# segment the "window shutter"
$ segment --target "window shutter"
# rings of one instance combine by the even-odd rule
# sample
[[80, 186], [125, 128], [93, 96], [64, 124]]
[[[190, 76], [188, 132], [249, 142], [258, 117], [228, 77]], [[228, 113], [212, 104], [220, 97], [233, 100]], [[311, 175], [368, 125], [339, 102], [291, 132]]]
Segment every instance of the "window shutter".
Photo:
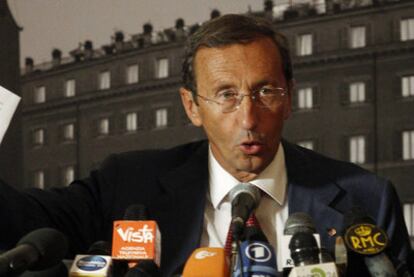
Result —
[[370, 79], [368, 79], [364, 81], [365, 85], [365, 102], [373, 102], [374, 97], [377, 92], [377, 96], [378, 96], [378, 92], [374, 91], [374, 84], [372, 80]]
[[345, 135], [343, 135], [341, 140], [342, 142], [342, 160], [346, 161], [350, 161], [350, 141], [349, 143], [350, 137]]
[[291, 101], [292, 103], [291, 102], [292, 107], [292, 111], [294, 111], [298, 110], [298, 96], [299, 88], [295, 88], [293, 92], [291, 97], [292, 97]]
[[339, 37], [340, 39], [339, 43], [340, 49], [348, 49], [349, 47], [349, 29], [348, 27], [344, 27], [340, 29], [340, 33]]
[[371, 24], [366, 24], [368, 25], [364, 25], [365, 29], [365, 45], [366, 47], [374, 44], [375, 46], [375, 39], [373, 35], [373, 26], [372, 28]]
[[296, 35], [297, 36], [292, 36], [292, 39], [290, 39], [290, 48], [292, 52], [291, 51], [291, 56], [293, 57], [297, 57], [298, 55], [297, 45], [298, 43], [298, 36]]
[[314, 31], [312, 34], [311, 32], [312, 38], [312, 55], [317, 54], [319, 50], [318, 36]]
[[313, 96], [312, 102], [313, 100], [313, 108], [320, 108], [321, 94], [321, 88], [317, 86], [313, 86], [315, 87], [312, 87], [313, 92], [312, 98]]
[[115, 116], [116, 125], [117, 129], [113, 131], [117, 131], [117, 133], [125, 133], [126, 131], [127, 124], [126, 123], [127, 114], [129, 113], [119, 113], [119, 114]]
[[91, 124], [91, 128], [90, 129], [92, 132], [92, 136], [95, 137], [99, 135], [98, 125], [99, 121], [99, 118], [96, 118], [92, 120], [90, 124]]
[[396, 19], [391, 21], [391, 38], [393, 42], [396, 42], [401, 40], [401, 36], [400, 31], [401, 33], [400, 27], [401, 21], [400, 19]]
[[403, 160], [403, 157], [402, 141], [403, 140], [402, 135], [402, 131], [400, 130], [396, 130], [398, 131], [394, 131], [393, 140], [393, 150], [392, 148], [393, 157], [394, 161], [399, 161]]
[[395, 97], [395, 99], [399, 99], [402, 98], [402, 76], [395, 76], [395, 78], [393, 78], [394, 82], [392, 88], [393, 86], [393, 94]]
[[344, 81], [343, 83], [342, 81], [338, 87], [338, 89], [339, 97], [341, 105], [348, 105], [350, 104], [349, 87], [349, 83], [348, 83]]

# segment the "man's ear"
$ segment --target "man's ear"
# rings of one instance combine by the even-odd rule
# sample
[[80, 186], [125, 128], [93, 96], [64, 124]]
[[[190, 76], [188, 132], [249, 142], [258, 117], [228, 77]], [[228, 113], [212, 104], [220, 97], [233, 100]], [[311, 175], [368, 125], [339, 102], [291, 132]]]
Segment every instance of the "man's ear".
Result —
[[188, 117], [194, 125], [199, 127], [202, 126], [202, 121], [199, 112], [199, 107], [197, 103], [195, 102], [193, 97], [192, 92], [182, 87], [180, 89], [180, 94], [182, 102], [183, 105], [185, 110]]
[[290, 79], [292, 80], [288, 81], [287, 88], [288, 92], [286, 101], [285, 105], [284, 114], [284, 118], [285, 120], [289, 118], [292, 111], [292, 99], [295, 86], [295, 81], [294, 79]]

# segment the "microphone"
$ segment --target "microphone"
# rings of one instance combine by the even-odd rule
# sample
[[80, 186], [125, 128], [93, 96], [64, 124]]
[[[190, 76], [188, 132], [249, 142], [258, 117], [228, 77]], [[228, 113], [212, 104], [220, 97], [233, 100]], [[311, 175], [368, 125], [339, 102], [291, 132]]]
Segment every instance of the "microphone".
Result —
[[124, 220], [114, 221], [112, 249], [112, 258], [117, 261], [121, 261], [128, 262], [131, 269], [126, 273], [132, 276], [147, 276], [141, 274], [151, 274], [148, 276], [156, 276], [160, 275], [159, 271], [161, 247], [161, 235], [157, 223], [152, 220], [147, 220], [147, 211], [145, 206], [137, 204], [129, 206], [126, 210], [124, 216]]
[[52, 228], [42, 228], [33, 231], [21, 238], [16, 247], [0, 255], [0, 276], [11, 276], [18, 275], [27, 270], [42, 270], [47, 269], [56, 265], [63, 259], [67, 252], [68, 248], [68, 243], [64, 234]]
[[[291, 240], [289, 244], [289, 248], [291, 252], [291, 257], [294, 263], [295, 267], [290, 271], [289, 277], [310, 276], [338, 276], [336, 265], [331, 261], [333, 260], [328, 254], [325, 249], [321, 254], [321, 250], [318, 247], [317, 242], [313, 234], [305, 232], [298, 232], [293, 235]], [[322, 258], [319, 258], [320, 253]]]
[[319, 249], [316, 240], [313, 235], [314, 234], [302, 232], [298, 232], [293, 235], [289, 244], [290, 254], [291, 252], [291, 257], [294, 263], [295, 267], [299, 266], [303, 266], [316, 264], [320, 264], [319, 253]]
[[268, 277], [274, 277], [278, 276], [277, 269], [275, 252], [273, 248], [269, 243], [262, 241], [244, 241], [240, 243], [239, 252], [239, 258], [236, 265], [234, 272], [232, 273], [232, 277], [251, 277], [255, 276]]
[[104, 241], [97, 241], [91, 245], [87, 253], [82, 255], [76, 255], [69, 272], [69, 277], [82, 276], [91, 276], [104, 277], [111, 276], [112, 266], [112, 259], [110, 255], [110, 246], [108, 242]]
[[225, 252], [223, 248], [205, 247], [195, 249], [187, 261], [184, 268], [183, 272], [182, 277], [229, 277], [229, 266], [226, 257]]
[[312, 234], [316, 240], [318, 246], [320, 246], [320, 237], [316, 230], [315, 226], [312, 219], [308, 214], [302, 212], [298, 212], [290, 215], [287, 220], [284, 228], [283, 235], [280, 242], [280, 262], [281, 260], [280, 268], [287, 274], [294, 265], [289, 248], [289, 244], [291, 240], [293, 235], [297, 233], [305, 233]]
[[267, 238], [261, 229], [261, 228], [255, 225], [246, 226], [244, 232], [244, 241], [240, 245], [238, 253], [238, 258], [232, 276], [239, 276], [243, 277], [248, 276], [255, 276], [272, 277], [277, 276], [277, 272], [276, 257], [274, 249], [269, 243]]
[[258, 188], [248, 183], [240, 183], [231, 190], [229, 194], [230, 199], [232, 207], [231, 212], [232, 214], [231, 225], [234, 242], [239, 240], [243, 232], [245, 224], [251, 213], [258, 205], [260, 198], [260, 192]]
[[370, 217], [359, 207], [355, 207], [345, 214], [344, 219], [346, 228], [344, 238], [347, 248], [352, 251], [352, 253], [362, 255], [366, 266], [371, 276], [387, 276], [391, 277], [398, 275], [392, 263], [385, 253], [383, 253], [388, 244], [388, 238], [386, 233], [376, 225], [374, 220]]

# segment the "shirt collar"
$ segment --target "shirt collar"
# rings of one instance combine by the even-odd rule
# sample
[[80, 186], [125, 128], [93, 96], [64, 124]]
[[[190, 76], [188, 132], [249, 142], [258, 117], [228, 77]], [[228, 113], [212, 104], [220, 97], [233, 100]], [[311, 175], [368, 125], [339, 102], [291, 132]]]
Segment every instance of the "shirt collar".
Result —
[[[259, 188], [278, 203], [283, 206], [286, 197], [287, 177], [284, 152], [282, 144], [280, 142], [276, 155], [270, 164], [253, 180], [249, 182], [251, 183]], [[222, 201], [223, 201], [233, 187], [240, 183], [240, 182], [225, 170], [218, 162], [215, 158], [209, 146], [209, 170], [210, 178], [209, 195], [213, 206], [216, 210]]]

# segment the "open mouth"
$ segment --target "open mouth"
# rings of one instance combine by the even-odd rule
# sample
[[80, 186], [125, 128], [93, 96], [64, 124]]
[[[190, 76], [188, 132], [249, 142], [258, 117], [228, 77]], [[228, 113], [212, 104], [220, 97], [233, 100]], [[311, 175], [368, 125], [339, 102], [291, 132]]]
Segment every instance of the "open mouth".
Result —
[[249, 142], [245, 142], [239, 145], [242, 152], [248, 155], [254, 155], [259, 153], [263, 150], [264, 146], [263, 144], [257, 141], [253, 141]]

